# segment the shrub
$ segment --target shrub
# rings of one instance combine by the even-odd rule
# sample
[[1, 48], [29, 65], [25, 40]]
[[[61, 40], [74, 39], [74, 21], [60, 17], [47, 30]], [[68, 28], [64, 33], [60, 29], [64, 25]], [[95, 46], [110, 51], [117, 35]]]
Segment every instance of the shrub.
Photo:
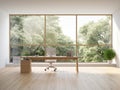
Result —
[[115, 51], [112, 49], [106, 49], [104, 52], [104, 59], [107, 60], [112, 60], [116, 55]]

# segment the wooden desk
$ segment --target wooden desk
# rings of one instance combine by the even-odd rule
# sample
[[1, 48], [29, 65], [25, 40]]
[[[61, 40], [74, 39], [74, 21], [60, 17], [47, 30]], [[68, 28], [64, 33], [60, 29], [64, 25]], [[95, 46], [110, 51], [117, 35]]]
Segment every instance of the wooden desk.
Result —
[[48, 59], [51, 60], [55, 59], [56, 60], [68, 60], [69, 59], [76, 60], [76, 72], [78, 73], [79, 72], [78, 67], [78, 57], [74, 56], [76, 57], [63, 56], [51, 56], [53, 57], [45, 56], [22, 56], [22, 58], [26, 58], [32, 60], [42, 60], [40, 59], [44, 60]]

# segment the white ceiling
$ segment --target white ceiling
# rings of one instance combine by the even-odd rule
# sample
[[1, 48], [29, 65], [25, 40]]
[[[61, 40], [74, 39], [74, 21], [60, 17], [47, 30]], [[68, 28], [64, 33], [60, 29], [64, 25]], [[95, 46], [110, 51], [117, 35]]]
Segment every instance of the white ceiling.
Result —
[[31, 13], [50, 14], [48, 13], [53, 14], [55, 13], [60, 14], [76, 14], [74, 13], [81, 14], [111, 14], [115, 12], [116, 10], [120, 8], [120, 0], [0, 0], [0, 8], [1, 10], [12, 14], [17, 13], [15, 14], [19, 13], [17, 14], [24, 13]]

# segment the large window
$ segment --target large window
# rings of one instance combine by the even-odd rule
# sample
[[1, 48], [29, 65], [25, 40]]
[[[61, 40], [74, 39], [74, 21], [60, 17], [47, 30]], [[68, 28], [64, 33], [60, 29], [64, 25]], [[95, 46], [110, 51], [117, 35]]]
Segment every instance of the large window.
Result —
[[73, 56], [79, 56], [79, 62], [103, 62], [104, 58], [103, 57], [103, 50], [112, 46], [112, 42], [111, 25], [111, 15], [10, 15], [10, 60], [12, 63], [12, 57], [15, 56], [33, 56], [35, 55], [44, 56], [46, 52], [46, 47], [52, 47], [56, 48], [56, 55], [59, 56], [66, 56], [66, 55], [68, 51], [72, 51]]

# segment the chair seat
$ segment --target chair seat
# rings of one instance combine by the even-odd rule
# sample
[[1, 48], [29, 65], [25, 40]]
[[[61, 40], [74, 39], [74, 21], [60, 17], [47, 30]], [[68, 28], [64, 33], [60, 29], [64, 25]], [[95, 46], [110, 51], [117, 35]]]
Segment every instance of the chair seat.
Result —
[[55, 63], [57, 61], [55, 60], [45, 60], [45, 62], [50, 63]]

